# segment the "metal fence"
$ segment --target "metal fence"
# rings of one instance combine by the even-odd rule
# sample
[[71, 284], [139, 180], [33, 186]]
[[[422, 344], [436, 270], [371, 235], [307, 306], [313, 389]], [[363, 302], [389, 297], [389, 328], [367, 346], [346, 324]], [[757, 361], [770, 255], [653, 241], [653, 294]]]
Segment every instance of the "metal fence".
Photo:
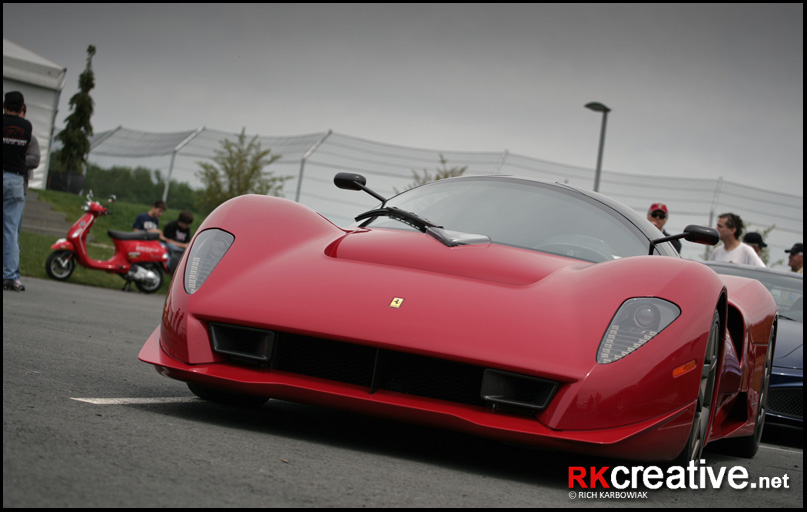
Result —
[[[290, 176], [283, 190], [285, 196], [318, 211], [338, 225], [349, 225], [355, 215], [375, 206], [376, 201], [366, 194], [356, 194], [337, 190], [332, 182], [335, 172], [348, 171], [365, 175], [371, 188], [386, 196], [405, 189], [414, 179], [413, 172], [435, 171], [445, 159], [445, 167], [467, 167], [464, 175], [481, 175], [492, 174], [517, 175], [564, 183], [585, 189], [593, 189], [594, 169], [565, 165], [507, 152], [462, 152], [397, 146], [326, 131], [298, 136], [258, 137], [261, 147], [282, 156], [266, 169], [280, 176]], [[602, 170], [600, 192], [624, 203], [644, 214], [651, 203], [662, 202], [668, 206], [671, 215], [666, 227], [668, 232], [679, 232], [688, 224], [715, 226], [717, 214], [733, 211], [742, 217], [749, 231], [768, 231], [765, 237], [769, 253], [769, 267], [786, 269], [787, 259], [784, 250], [803, 240], [803, 196], [784, 194], [747, 186], [724, 180], [642, 176]], [[224, 139], [236, 140], [237, 134], [201, 128], [184, 132], [166, 133], [141, 132], [120, 127], [93, 136], [90, 161], [102, 167], [123, 166], [157, 169], [174, 180], [198, 187], [199, 162], [211, 159]], [[707, 256], [703, 246], [685, 243], [682, 256], [700, 261]], [[166, 190], [167, 200], [170, 205], [170, 190]]]

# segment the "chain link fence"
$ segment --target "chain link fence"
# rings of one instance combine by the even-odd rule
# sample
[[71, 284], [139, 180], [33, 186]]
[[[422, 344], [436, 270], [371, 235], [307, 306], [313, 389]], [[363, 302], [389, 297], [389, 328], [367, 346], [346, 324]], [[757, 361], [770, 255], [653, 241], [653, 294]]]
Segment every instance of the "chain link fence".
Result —
[[[333, 175], [345, 171], [366, 175], [368, 186], [387, 197], [405, 189], [414, 179], [414, 172], [432, 171], [444, 167], [466, 167], [465, 175], [515, 175], [564, 183], [584, 189], [593, 189], [594, 169], [565, 165], [507, 152], [464, 152], [396, 146], [328, 131], [296, 136], [258, 137], [261, 147], [282, 156], [266, 169], [279, 176], [290, 176], [283, 190], [283, 195], [315, 210], [339, 225], [344, 226], [351, 224], [355, 215], [376, 206], [377, 201], [368, 195], [337, 190], [333, 184]], [[785, 194], [743, 185], [725, 180], [644, 176], [602, 170], [600, 192], [622, 202], [644, 214], [651, 203], [662, 202], [668, 206], [671, 215], [665, 229], [671, 233], [680, 232], [688, 224], [714, 226], [718, 215], [729, 211], [741, 215], [746, 225], [746, 231], [765, 232], [770, 268], [787, 269], [786, 249], [803, 240], [803, 196]], [[170, 180], [187, 183], [196, 189], [201, 186], [196, 174], [199, 169], [199, 162], [212, 159], [224, 139], [236, 140], [237, 134], [201, 128], [184, 132], [166, 133], [141, 132], [120, 127], [93, 136], [89, 161], [102, 167], [120, 166], [143, 167], [158, 170]], [[701, 261], [709, 256], [704, 247], [683, 242], [682, 256]], [[170, 190], [166, 190], [166, 200], [170, 203]]]

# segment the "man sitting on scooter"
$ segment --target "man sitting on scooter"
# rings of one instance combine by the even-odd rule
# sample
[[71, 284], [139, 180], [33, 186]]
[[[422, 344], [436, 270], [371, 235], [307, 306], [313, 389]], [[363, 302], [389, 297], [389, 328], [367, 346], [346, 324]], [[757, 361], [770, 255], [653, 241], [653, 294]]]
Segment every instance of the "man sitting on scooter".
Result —
[[178, 219], [167, 224], [163, 230], [162, 241], [166, 244], [170, 251], [169, 271], [173, 273], [180, 258], [185, 250], [189, 245], [191, 236], [190, 227], [194, 220], [192, 212], [184, 210], [179, 214]]
[[162, 234], [159, 228], [159, 217], [166, 211], [167, 207], [165, 202], [161, 200], [156, 200], [153, 204], [152, 209], [147, 212], [139, 214], [134, 221], [133, 230], [136, 231], [154, 231], [160, 233], [162, 239]]

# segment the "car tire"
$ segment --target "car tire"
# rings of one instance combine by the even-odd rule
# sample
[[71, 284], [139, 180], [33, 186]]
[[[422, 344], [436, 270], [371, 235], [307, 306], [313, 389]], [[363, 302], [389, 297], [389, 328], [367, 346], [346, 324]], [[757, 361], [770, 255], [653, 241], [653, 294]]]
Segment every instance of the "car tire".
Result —
[[188, 388], [199, 398], [209, 401], [231, 405], [250, 407], [260, 407], [268, 401], [267, 397], [235, 393], [220, 390], [193, 383], [187, 383]]
[[690, 460], [700, 460], [708, 436], [714, 402], [719, 356], [721, 327], [719, 313], [715, 310], [709, 334], [702, 368], [696, 409], [689, 438], [683, 450], [675, 460], [673, 465], [686, 466]]

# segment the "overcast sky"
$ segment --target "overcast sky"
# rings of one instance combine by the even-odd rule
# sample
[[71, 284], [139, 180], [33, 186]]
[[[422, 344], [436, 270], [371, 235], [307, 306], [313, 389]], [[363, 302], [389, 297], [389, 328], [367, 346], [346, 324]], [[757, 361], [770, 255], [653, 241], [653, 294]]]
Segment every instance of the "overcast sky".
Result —
[[90, 44], [96, 45], [93, 127], [98, 132], [118, 127], [157, 132], [192, 130], [202, 126], [217, 130], [274, 136], [333, 131], [389, 144], [450, 151], [504, 151], [575, 166], [595, 168], [602, 115], [583, 108], [587, 102], [598, 101], [610, 107], [602, 168], [632, 174], [724, 179], [773, 191], [803, 196], [803, 4], [704, 5], [458, 4], [407, 5], [349, 4], [218, 4], [205, 5], [3, 4], [3, 37], [68, 69], [56, 130], [62, 129]]

